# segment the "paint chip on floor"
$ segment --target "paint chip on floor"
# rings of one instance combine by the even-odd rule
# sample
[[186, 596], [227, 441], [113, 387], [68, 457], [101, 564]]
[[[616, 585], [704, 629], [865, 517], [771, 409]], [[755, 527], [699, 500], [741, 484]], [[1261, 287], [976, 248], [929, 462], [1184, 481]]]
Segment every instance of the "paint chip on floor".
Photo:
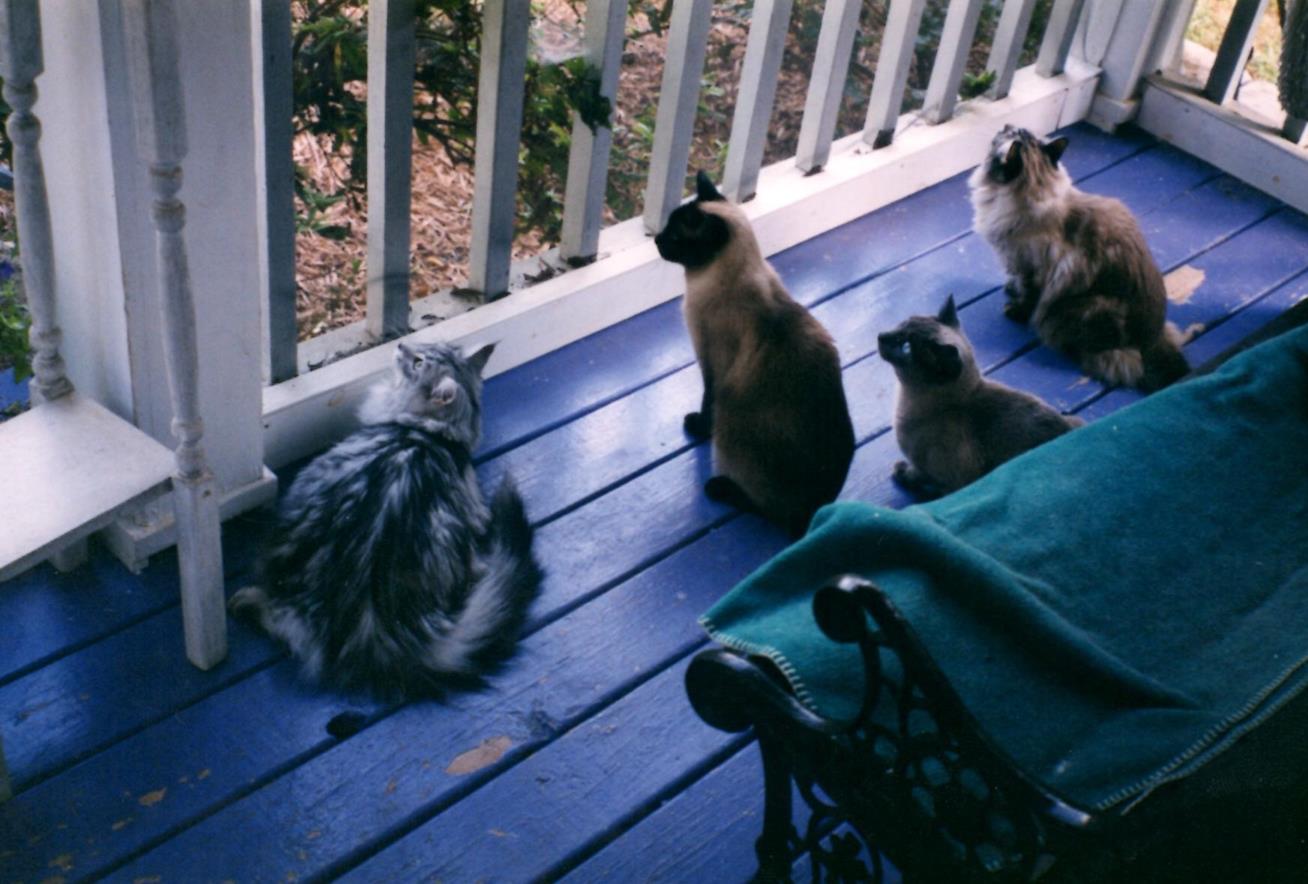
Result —
[[1164, 279], [1167, 297], [1173, 304], [1184, 304], [1188, 302], [1205, 279], [1206, 275], [1202, 269], [1189, 265], [1184, 265], [1167, 274]]
[[513, 744], [512, 740], [506, 736], [498, 736], [485, 740], [475, 748], [456, 756], [444, 771], [451, 775], [464, 775], [472, 773], [497, 762]]

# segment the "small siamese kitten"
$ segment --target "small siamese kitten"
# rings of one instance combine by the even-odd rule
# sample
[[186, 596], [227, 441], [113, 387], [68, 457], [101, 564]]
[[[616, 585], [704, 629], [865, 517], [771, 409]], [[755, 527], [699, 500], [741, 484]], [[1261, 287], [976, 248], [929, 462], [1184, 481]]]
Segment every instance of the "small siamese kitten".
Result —
[[1186, 374], [1190, 368], [1180, 348], [1183, 338], [1174, 325], [1165, 321], [1166, 299], [1164, 280], [1131, 213], [1119, 200], [1077, 191], [1059, 161], [1069, 142], [1064, 136], [1044, 143], [1027, 130], [1006, 126], [994, 138], [989, 155], [969, 180], [975, 229], [996, 251], [1008, 271], [1006, 316], [1023, 324], [1030, 322], [1043, 342], [1077, 360], [1083, 371], [1100, 380], [1150, 391], [1162, 388]]
[[700, 411], [686, 415], [683, 427], [694, 439], [712, 438], [716, 473], [704, 486], [709, 497], [761, 513], [797, 536], [805, 531], [815, 510], [834, 499], [844, 484], [855, 446], [836, 347], [825, 328], [787, 293], [776, 273], [765, 260], [745, 214], [723, 197], [702, 170], [697, 177], [697, 199], [676, 209], [655, 241], [661, 257], [685, 267], [687, 289], [683, 311], [703, 378], [704, 390]]
[[894, 423], [898, 444], [909, 460], [896, 463], [892, 478], [907, 490], [921, 498], [933, 498], [965, 486], [1012, 458], [1084, 423], [1080, 418], [1062, 415], [1036, 397], [982, 377], [971, 346], [962, 331], [952, 294], [936, 317], [912, 316], [893, 330], [878, 336], [879, 355], [893, 366], [900, 383]]

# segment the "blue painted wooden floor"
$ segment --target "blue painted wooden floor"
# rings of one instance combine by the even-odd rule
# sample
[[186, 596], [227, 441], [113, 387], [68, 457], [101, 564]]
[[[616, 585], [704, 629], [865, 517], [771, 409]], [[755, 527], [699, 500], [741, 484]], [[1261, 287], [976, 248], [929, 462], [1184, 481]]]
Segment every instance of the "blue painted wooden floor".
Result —
[[[100, 554], [88, 568], [64, 577], [44, 566], [0, 590], [0, 725], [18, 795], [0, 811], [0, 880], [296, 880], [341, 876], [360, 881], [589, 880], [745, 881], [753, 871], [752, 843], [761, 822], [761, 771], [749, 738], [721, 734], [699, 723], [683, 698], [682, 677], [688, 658], [706, 644], [695, 618], [735, 582], [785, 544], [776, 530], [704, 499], [710, 454], [682, 434], [681, 416], [699, 403], [699, 378], [676, 304], [667, 304], [489, 382], [481, 470], [488, 487], [511, 472], [527, 498], [548, 576], [519, 655], [481, 691], [394, 709], [306, 686], [276, 646], [239, 624], [232, 627], [230, 659], [209, 674], [192, 669], [183, 657], [174, 560], [165, 554], [137, 578]], [[893, 374], [874, 353], [876, 333], [955, 294], [980, 360], [995, 377], [1042, 394], [1061, 408], [1098, 418], [1133, 399], [1129, 392], [1105, 392], [1001, 315], [1000, 271], [987, 246], [972, 234], [963, 175], [794, 248], [773, 260], [788, 285], [837, 337], [860, 446], [844, 496], [896, 507], [909, 502], [891, 483]], [[1191, 267], [1205, 277], [1192, 298], [1170, 306], [1172, 319], [1199, 332], [1187, 352], [1198, 365], [1308, 295], [1308, 219], [1192, 158], [1135, 133], [1110, 137], [1076, 126], [1065, 162], [1086, 189], [1121, 197], [1138, 214], [1163, 268]], [[261, 527], [257, 515], [227, 526], [229, 590], [241, 586]], [[367, 724], [354, 736], [336, 740], [327, 725], [344, 711], [361, 714]]]

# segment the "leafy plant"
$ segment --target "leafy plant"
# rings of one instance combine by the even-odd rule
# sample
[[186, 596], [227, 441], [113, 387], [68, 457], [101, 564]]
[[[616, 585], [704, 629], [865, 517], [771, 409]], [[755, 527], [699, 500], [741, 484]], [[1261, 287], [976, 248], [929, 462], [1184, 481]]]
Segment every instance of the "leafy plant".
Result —
[[997, 73], [992, 70], [986, 70], [977, 74], [965, 73], [960, 86], [959, 95], [965, 99], [969, 99], [982, 95], [992, 86], [997, 78]]
[[4, 278], [0, 285], [0, 369], [12, 368], [16, 380], [21, 381], [31, 375], [30, 360], [30, 347], [28, 335], [30, 320], [26, 304], [13, 277], [13, 267], [7, 262], [0, 262], [0, 277]]

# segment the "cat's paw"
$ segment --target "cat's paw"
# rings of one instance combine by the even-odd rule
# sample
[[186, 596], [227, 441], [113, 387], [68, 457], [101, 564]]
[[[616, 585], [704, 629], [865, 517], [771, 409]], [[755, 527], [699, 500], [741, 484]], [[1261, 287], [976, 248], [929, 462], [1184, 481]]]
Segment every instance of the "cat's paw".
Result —
[[1010, 299], [1005, 304], [1003, 308], [1004, 315], [1009, 319], [1021, 324], [1026, 324], [1030, 319], [1033, 312], [1033, 306], [1031, 302], [1012, 297], [1010, 292]]
[[732, 502], [737, 491], [738, 487], [735, 482], [724, 476], [712, 476], [704, 485], [704, 492], [711, 500], [722, 502]]
[[229, 610], [234, 616], [243, 617], [256, 617], [265, 605], [267, 598], [262, 588], [258, 586], [247, 586], [234, 593], [228, 601], [227, 606]]
[[892, 474], [892, 479], [898, 484], [905, 487], [910, 487], [915, 484], [919, 477], [919, 475], [913, 467], [904, 460], [900, 460], [893, 465]]
[[683, 425], [685, 432], [695, 439], [701, 440], [709, 438], [711, 434], [711, 425], [709, 420], [701, 411], [685, 414]]

